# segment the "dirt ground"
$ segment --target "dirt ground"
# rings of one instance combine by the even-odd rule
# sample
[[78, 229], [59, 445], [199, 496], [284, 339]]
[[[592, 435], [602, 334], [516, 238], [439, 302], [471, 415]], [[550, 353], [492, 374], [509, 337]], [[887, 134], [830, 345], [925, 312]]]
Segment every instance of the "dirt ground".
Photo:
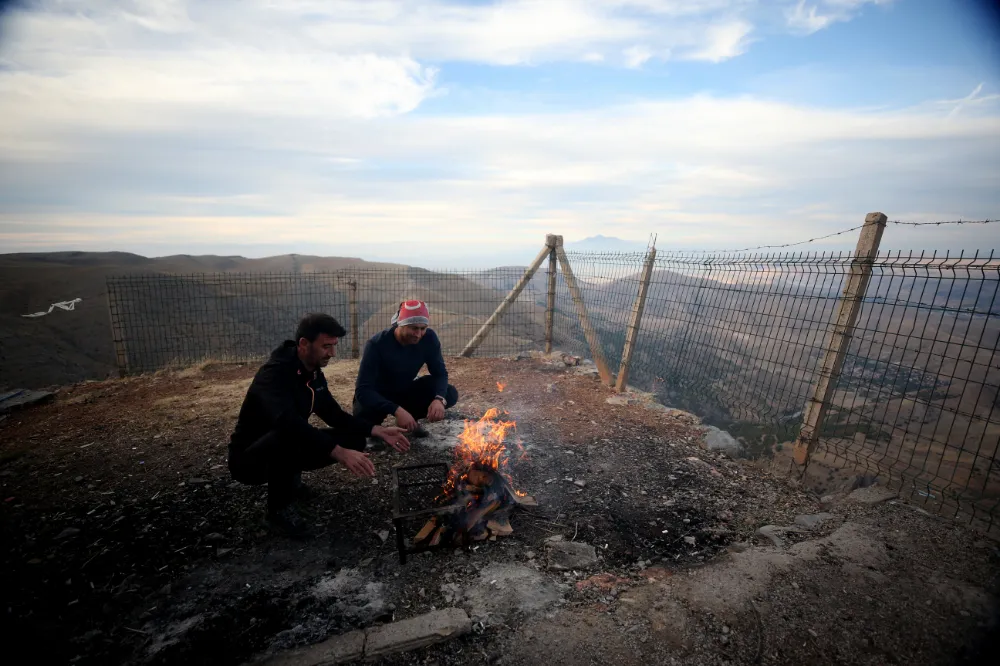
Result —
[[[995, 541], [899, 502], [860, 504], [841, 494], [833, 503], [757, 467], [701, 447], [702, 429], [694, 417], [637, 399], [631, 404], [608, 404], [614, 394], [595, 379], [592, 369], [539, 358], [451, 360], [449, 367], [462, 399], [457, 407], [405, 456], [391, 451], [372, 452], [378, 478], [359, 481], [337, 466], [304, 476], [319, 496], [308, 506], [320, 534], [304, 543], [274, 536], [262, 527], [264, 489], [232, 483], [226, 465], [226, 442], [254, 367], [214, 366], [64, 387], [50, 404], [23, 410], [0, 422], [3, 644], [44, 663], [242, 664], [347, 631], [448, 606], [464, 607], [475, 620], [474, 633], [448, 643], [387, 658], [383, 664], [776, 664], [780, 663], [907, 664], [984, 663], [997, 649], [1000, 554]], [[463, 418], [476, 419], [493, 405], [507, 410], [528, 453], [513, 466], [515, 485], [536, 497], [540, 506], [513, 514], [514, 535], [467, 550], [434, 551], [399, 562], [391, 518], [392, 465], [447, 460]], [[597, 561], [559, 571], [549, 553], [551, 538], [594, 545]], [[357, 364], [343, 360], [325, 370], [337, 399], [348, 405]], [[795, 527], [796, 515], [830, 513], [814, 528]], [[754, 533], [764, 525], [793, 526], [772, 539]]]

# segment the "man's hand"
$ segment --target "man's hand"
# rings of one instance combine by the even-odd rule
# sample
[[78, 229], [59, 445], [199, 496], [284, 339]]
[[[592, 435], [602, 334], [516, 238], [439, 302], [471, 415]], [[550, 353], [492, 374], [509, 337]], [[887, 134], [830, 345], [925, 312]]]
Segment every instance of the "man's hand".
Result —
[[399, 427], [406, 431], [411, 432], [417, 428], [417, 423], [411, 414], [402, 407], [398, 407], [394, 414], [395, 416], [396, 422]]
[[441, 421], [445, 415], [445, 406], [440, 400], [434, 399], [428, 408], [427, 417], [428, 421], [433, 422]]
[[372, 436], [381, 438], [389, 445], [398, 452], [403, 453], [409, 450], [410, 444], [404, 433], [405, 431], [399, 427], [389, 427], [375, 426], [372, 430]]
[[375, 472], [374, 466], [367, 454], [351, 449], [336, 446], [331, 453], [331, 457], [343, 465], [356, 476], [361, 477], [373, 477]]

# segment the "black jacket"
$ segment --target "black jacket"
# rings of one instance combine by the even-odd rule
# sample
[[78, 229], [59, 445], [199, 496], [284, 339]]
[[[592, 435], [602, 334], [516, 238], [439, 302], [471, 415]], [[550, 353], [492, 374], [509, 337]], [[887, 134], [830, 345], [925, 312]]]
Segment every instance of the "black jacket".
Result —
[[276, 430], [298, 440], [322, 453], [328, 454], [334, 447], [333, 441], [307, 422], [313, 412], [333, 428], [346, 434], [364, 437], [370, 435], [373, 426], [344, 411], [330, 393], [325, 377], [320, 370], [308, 371], [298, 358], [295, 341], [287, 341], [273, 351], [269, 359], [257, 372], [244, 399], [230, 443], [233, 450], [242, 451], [271, 430]]

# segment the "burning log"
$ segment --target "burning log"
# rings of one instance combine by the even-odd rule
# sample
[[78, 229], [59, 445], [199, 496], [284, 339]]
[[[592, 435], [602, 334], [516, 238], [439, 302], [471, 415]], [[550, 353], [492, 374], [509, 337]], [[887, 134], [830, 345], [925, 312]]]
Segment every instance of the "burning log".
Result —
[[[414, 537], [415, 545], [435, 546], [441, 544], [467, 545], [474, 542], [510, 535], [514, 531], [509, 519], [509, 512], [516, 507], [537, 506], [537, 502], [530, 496], [515, 490], [507, 470], [511, 451], [506, 439], [516, 423], [499, 419], [499, 410], [491, 409], [477, 422], [467, 421], [456, 448], [456, 457], [437, 502], [442, 507], [452, 507], [455, 509], [431, 518]], [[518, 442], [515, 447], [524, 455]]]

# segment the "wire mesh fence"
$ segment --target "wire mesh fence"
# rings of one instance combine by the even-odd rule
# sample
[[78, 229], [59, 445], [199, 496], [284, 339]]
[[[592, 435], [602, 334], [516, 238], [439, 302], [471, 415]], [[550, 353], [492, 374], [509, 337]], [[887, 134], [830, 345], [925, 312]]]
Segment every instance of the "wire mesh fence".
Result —
[[[480, 271], [428, 271], [420, 268], [394, 267], [389, 268], [351, 268], [333, 272], [301, 274], [231, 273], [180, 275], [131, 275], [108, 278], [108, 297], [119, 369], [130, 374], [210, 360], [245, 362], [263, 359], [285, 339], [292, 339], [299, 318], [310, 311], [332, 314], [348, 331], [337, 352], [342, 358], [363, 347], [364, 341], [387, 326], [401, 301], [414, 297], [430, 303], [434, 329], [441, 340], [445, 354], [458, 354], [523, 273], [520, 269], [502, 268]], [[544, 328], [544, 306], [539, 309], [537, 296], [529, 286], [509, 309], [502, 323], [491, 331], [481, 346], [481, 354], [502, 355], [536, 347]]]
[[[847, 469], [859, 476], [877, 476], [900, 489], [907, 498], [991, 528], [1000, 505], [1000, 410], [997, 406], [1000, 387], [1000, 261], [990, 256], [959, 257], [898, 253], [880, 255], [872, 264], [872, 275], [810, 464], [810, 472], [844, 480], [833, 471]], [[854, 260], [853, 254], [692, 255], [668, 254], [656, 257], [629, 375], [632, 386], [654, 392], [664, 404], [692, 412], [742, 441], [748, 455], [791, 466], [790, 449], [802, 426], [803, 408], [813, 395], [821, 362], [829, 347], [834, 316]], [[644, 254], [576, 254], [569, 255], [604, 351], [615, 368], [620, 359], [626, 319], [638, 289]], [[556, 308], [571, 313], [568, 298], [561, 294]]]
[[[810, 472], [843, 479], [842, 469], [856, 475], [877, 475], [912, 499], [992, 528], [1000, 506], [1000, 411], [997, 406], [1000, 389], [1000, 259], [899, 253], [879, 255], [871, 265], [872, 274], [810, 462]], [[710, 254], [665, 253], [655, 259], [629, 370], [630, 385], [655, 393], [663, 404], [692, 412], [740, 440], [749, 456], [791, 466], [790, 449], [802, 426], [804, 408], [813, 395], [822, 361], [829, 350], [834, 317], [855, 258], [852, 253]], [[108, 292], [120, 368], [131, 373], [213, 359], [244, 362], [262, 359], [293, 332], [300, 315], [319, 310], [336, 316], [349, 331], [339, 354], [346, 357], [388, 324], [399, 302], [412, 297], [427, 301], [446, 355], [458, 355], [522, 276], [523, 268], [511, 267], [479, 271], [432, 271], [403, 267], [356, 267], [328, 273], [282, 274], [138, 275], [108, 279]], [[602, 351], [612, 371], [619, 369], [630, 314], [640, 283], [645, 254], [572, 253], [567, 254]], [[548, 270], [541, 268], [475, 352], [480, 356], [498, 356], [544, 347]], [[557, 349], [590, 356], [570, 290], [557, 273], [552, 344]]]

